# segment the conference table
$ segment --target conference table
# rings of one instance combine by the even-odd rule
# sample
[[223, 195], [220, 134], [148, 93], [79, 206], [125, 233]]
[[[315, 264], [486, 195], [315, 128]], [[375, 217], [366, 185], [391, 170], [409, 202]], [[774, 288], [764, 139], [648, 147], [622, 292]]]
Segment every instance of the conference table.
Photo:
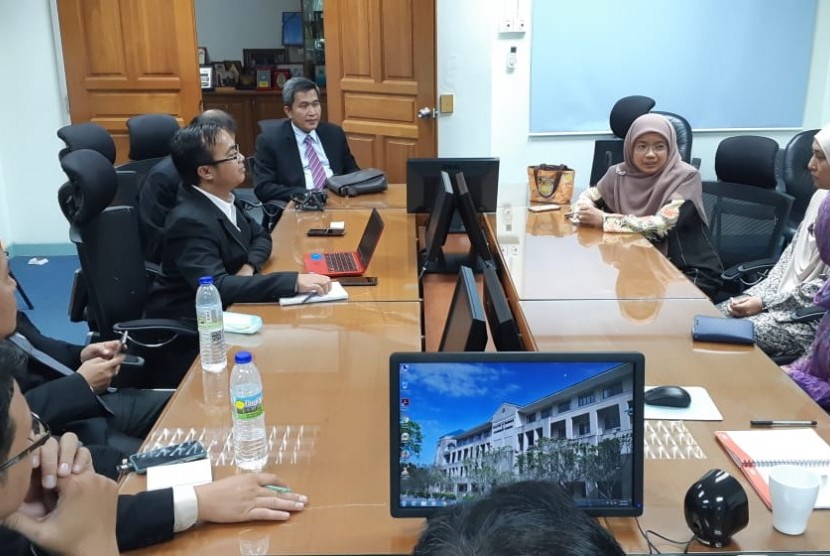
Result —
[[[434, 350], [456, 278], [451, 275], [428, 275], [419, 281], [417, 259], [418, 219], [399, 206], [383, 207], [385, 194], [393, 206], [403, 198], [391, 187], [388, 193], [359, 197], [320, 213], [286, 211], [274, 232], [274, 252], [265, 270], [301, 270], [303, 254], [311, 250], [354, 250], [371, 208], [379, 208], [386, 226], [367, 273], [379, 277], [378, 287], [349, 287], [350, 301], [287, 307], [272, 305], [236, 305], [231, 310], [263, 317], [263, 330], [252, 336], [229, 335], [230, 355], [242, 348], [252, 352], [262, 374], [270, 451], [267, 468], [310, 499], [307, 508], [284, 523], [205, 524], [176, 535], [173, 541], [136, 552], [150, 554], [410, 554], [424, 521], [389, 517], [388, 355], [396, 351]], [[692, 342], [690, 332], [694, 314], [719, 315], [710, 301], [649, 244], [635, 235], [609, 234], [573, 226], [558, 212], [535, 214], [516, 206], [483, 216], [484, 228], [502, 271], [501, 279], [527, 348], [542, 351], [641, 351], [646, 357], [646, 383], [706, 387], [724, 417], [721, 422], [683, 421], [700, 448], [700, 456], [683, 459], [646, 459], [643, 527], [677, 540], [690, 538], [681, 506], [687, 488], [710, 468], [722, 468], [738, 478], [746, 490], [750, 506], [750, 523], [725, 550], [809, 550], [830, 547], [830, 512], [815, 511], [806, 534], [792, 538], [772, 530], [770, 513], [714, 439], [714, 430], [746, 430], [752, 418], [815, 419], [819, 435], [830, 440], [830, 418], [757, 348]], [[207, 444], [216, 479], [235, 473], [229, 439], [230, 421], [226, 398], [195, 361], [148, 438], [145, 448], [195, 438]], [[600, 520], [630, 554], [650, 552], [633, 518], [604, 518]], [[306, 238], [306, 228], [323, 227], [331, 220], [346, 221], [347, 234], [342, 238]], [[122, 482], [121, 493], [145, 489], [145, 477], [132, 474]], [[675, 545], [657, 542], [662, 552], [683, 551]], [[716, 551], [693, 542], [690, 552]]]

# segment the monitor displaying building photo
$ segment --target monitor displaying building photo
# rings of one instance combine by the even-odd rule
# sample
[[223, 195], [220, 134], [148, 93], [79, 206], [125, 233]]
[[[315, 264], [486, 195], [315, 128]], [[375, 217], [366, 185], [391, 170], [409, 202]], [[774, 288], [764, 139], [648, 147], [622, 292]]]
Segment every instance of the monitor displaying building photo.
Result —
[[[401, 508], [439, 508], [469, 497], [482, 495], [497, 485], [525, 479], [541, 479], [557, 482], [582, 507], [593, 510], [595, 515], [615, 515], [619, 509], [636, 510], [641, 501], [642, 441], [642, 423], [636, 427], [635, 392], [638, 388], [634, 362], [626, 360], [541, 360], [538, 354], [504, 354], [484, 353], [467, 361], [402, 360], [397, 363], [396, 384], [398, 459], [394, 471], [397, 475], [397, 505]], [[634, 433], [639, 429], [639, 455]], [[468, 360], [471, 354], [453, 354]]]

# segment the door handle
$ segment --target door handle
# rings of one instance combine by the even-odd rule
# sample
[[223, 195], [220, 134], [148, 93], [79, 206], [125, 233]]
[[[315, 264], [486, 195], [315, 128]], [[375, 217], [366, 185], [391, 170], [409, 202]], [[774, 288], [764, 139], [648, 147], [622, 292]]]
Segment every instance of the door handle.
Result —
[[418, 109], [417, 116], [420, 119], [436, 119], [438, 112], [436, 108], [425, 107]]

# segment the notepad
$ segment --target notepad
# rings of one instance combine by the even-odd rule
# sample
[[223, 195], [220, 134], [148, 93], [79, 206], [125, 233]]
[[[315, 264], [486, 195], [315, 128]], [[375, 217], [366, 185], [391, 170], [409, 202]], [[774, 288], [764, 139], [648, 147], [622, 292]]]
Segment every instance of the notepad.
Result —
[[822, 478], [822, 485], [814, 508], [830, 508], [830, 487], [827, 482], [830, 477], [830, 446], [812, 428], [794, 429], [738, 431], [719, 431], [715, 433], [717, 439], [746, 477], [767, 507], [772, 508], [769, 487], [769, 472], [775, 465], [788, 464], [809, 467]]
[[281, 298], [279, 302], [281, 306], [286, 306], [315, 303], [346, 300], [348, 299], [348, 293], [345, 289], [339, 282], [333, 281], [331, 284], [331, 289], [329, 293], [324, 295], [316, 295], [309, 297], [307, 293], [299, 294], [295, 296], [287, 298]]
[[177, 486], [184, 486], [188, 485], [195, 486], [212, 482], [212, 471], [210, 459], [204, 457], [204, 459], [176, 464], [155, 466], [147, 468], [147, 490], [157, 490]]

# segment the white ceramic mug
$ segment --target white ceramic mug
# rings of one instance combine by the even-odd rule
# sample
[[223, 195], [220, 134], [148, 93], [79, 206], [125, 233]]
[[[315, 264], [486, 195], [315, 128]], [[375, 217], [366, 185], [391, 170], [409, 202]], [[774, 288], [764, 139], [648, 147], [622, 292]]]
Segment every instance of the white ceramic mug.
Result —
[[815, 504], [822, 482], [821, 477], [809, 468], [792, 465], [779, 465], [771, 469], [769, 477], [769, 484], [772, 506], [773, 527], [780, 532], [791, 535], [800, 535], [806, 530], [809, 517]]

